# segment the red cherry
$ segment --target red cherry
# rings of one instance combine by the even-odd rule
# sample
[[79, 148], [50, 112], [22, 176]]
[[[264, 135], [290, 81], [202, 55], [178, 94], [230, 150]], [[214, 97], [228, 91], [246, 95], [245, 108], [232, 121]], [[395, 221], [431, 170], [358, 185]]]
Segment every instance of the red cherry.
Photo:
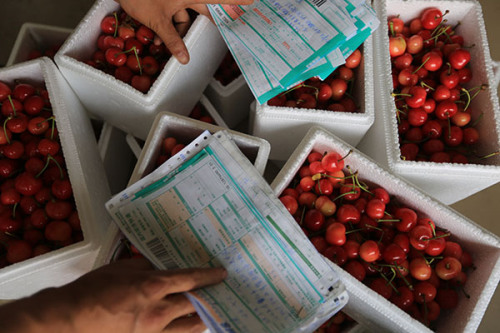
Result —
[[12, 264], [20, 262], [25, 260], [31, 258], [32, 254], [32, 247], [27, 241], [23, 240], [11, 240], [8, 244], [6, 257], [8, 262]]
[[100, 26], [101, 30], [106, 34], [114, 34], [119, 24], [119, 23], [117, 19], [114, 15], [109, 15], [104, 17], [101, 21]]
[[375, 241], [371, 240], [367, 240], [360, 245], [359, 254], [360, 257], [366, 262], [373, 262], [379, 259], [380, 255], [380, 250], [378, 245]]
[[298, 204], [296, 198], [293, 197], [289, 195], [284, 195], [286, 196], [282, 196], [279, 198], [280, 200], [289, 212], [292, 216], [293, 215], [296, 213], [298, 208]]
[[434, 8], [429, 8], [423, 11], [423, 12], [420, 17], [422, 27], [428, 30], [432, 30], [436, 28], [442, 21], [443, 14], [442, 13], [438, 8], [432, 7]]
[[422, 107], [425, 102], [427, 94], [424, 88], [419, 86], [414, 86], [409, 89], [408, 94], [412, 96], [405, 97], [406, 102], [410, 108], [418, 108]]
[[424, 258], [416, 258], [412, 260], [411, 259], [409, 268], [411, 276], [417, 280], [422, 281], [424, 281], [430, 279], [432, 271], [431, 267]]
[[326, 248], [322, 254], [328, 259], [339, 266], [343, 266], [346, 262], [347, 261], [347, 257], [345, 251], [342, 247], [338, 246], [330, 246]]
[[359, 261], [355, 260], [352, 260], [347, 262], [343, 268], [355, 278], [360, 281], [364, 280], [366, 276], [366, 272], [364, 266]]
[[151, 81], [151, 77], [147, 75], [134, 75], [131, 80], [131, 85], [136, 89], [142, 92], [142, 93], [146, 93], [148, 92], [150, 88], [152, 83]]
[[436, 264], [435, 269], [437, 276], [443, 280], [450, 280], [454, 278], [459, 274], [462, 269], [462, 266], [459, 260], [453, 257], [446, 257], [441, 260]]
[[373, 198], [367, 202], [366, 209], [366, 213], [370, 218], [375, 219], [379, 219], [383, 218], [385, 212], [386, 204], [381, 200], [377, 198]]
[[361, 51], [358, 49], [357, 49], [350, 54], [346, 59], [345, 67], [350, 68], [348, 69], [353, 69], [359, 66], [360, 62], [361, 62], [362, 56]]
[[389, 40], [389, 49], [390, 55], [392, 58], [400, 56], [404, 54], [406, 50], [406, 42], [403, 36], [396, 36], [394, 37], [390, 37]]
[[17, 191], [23, 195], [29, 196], [34, 195], [43, 187], [43, 182], [32, 174], [28, 172], [24, 172], [16, 177], [15, 182], [15, 187]]
[[154, 37], [154, 33], [153, 30], [149, 29], [149, 28], [143, 25], [142, 24], [136, 32], [136, 37], [138, 41], [145, 45], [149, 44], [152, 42], [153, 42]]
[[30, 84], [22, 83], [20, 83], [16, 85], [15, 86], [12, 92], [13, 99], [14, 98], [22, 103], [23, 102], [29, 97], [35, 94], [36, 91], [34, 86]]
[[324, 155], [322, 160], [321, 162], [325, 170], [329, 172], [335, 172], [343, 169], [344, 165], [344, 161], [342, 156], [339, 154], [335, 152], [330, 152], [325, 155]]
[[332, 245], [343, 246], [346, 242], [346, 233], [345, 235], [346, 229], [343, 223], [334, 222], [326, 228], [325, 238], [328, 243]]
[[64, 242], [71, 239], [72, 229], [68, 223], [64, 221], [54, 220], [56, 221], [52, 221], [46, 225], [44, 233], [46, 239], [50, 241]]
[[448, 57], [448, 60], [453, 68], [457, 70], [459, 70], [463, 68], [470, 62], [471, 58], [470, 52], [464, 49], [460, 48], [459, 48], [450, 53]]
[[313, 231], [317, 231], [323, 228], [323, 226], [325, 222], [325, 218], [323, 214], [318, 210], [314, 209], [309, 209], [306, 213], [304, 217], [304, 225], [308, 230]]

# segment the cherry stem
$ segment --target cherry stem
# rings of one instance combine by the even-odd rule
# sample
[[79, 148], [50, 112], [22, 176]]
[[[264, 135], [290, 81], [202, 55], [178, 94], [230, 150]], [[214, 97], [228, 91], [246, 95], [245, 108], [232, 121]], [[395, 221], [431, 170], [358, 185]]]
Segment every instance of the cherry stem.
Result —
[[468, 90], [464, 88], [460, 89], [465, 93], [467, 97], [467, 101], [465, 107], [464, 106], [464, 111], [466, 111], [470, 104], [471, 100], [471, 96]]
[[3, 125], [3, 129], [5, 137], [7, 144], [8, 144], [12, 143], [10, 142], [10, 138], [9, 138], [7, 130], [6, 125], [9, 119], [8, 117], [4, 122]]
[[486, 89], [488, 86], [488, 84], [482, 84], [474, 94], [471, 98], [471, 100], [475, 98], [481, 91], [486, 90]]
[[427, 57], [425, 61], [423, 62], [422, 63], [417, 69], [412, 72], [412, 74], [414, 74], [418, 72], [426, 63], [428, 60], [429, 62], [430, 57]]
[[471, 127], [475, 127], [483, 117], [484, 116], [484, 112], [481, 112], [481, 113], [477, 119], [471, 124]]
[[464, 287], [462, 285], [461, 288], [460, 288], [466, 298], [470, 299], [470, 295], [466, 292]]
[[43, 173], [47, 168], [50, 162], [51, 161], [53, 161], [55, 163], [59, 170], [60, 174], [60, 179], [63, 180], [64, 178], [64, 174], [63, 169], [56, 159], [49, 154], [48, 153], [46, 162], [45, 164], [41, 171], [34, 177], [37, 178], [43, 174]]
[[13, 114], [15, 118], [17, 116], [16, 111], [16, 109], [12, 100], [11, 95], [8, 95], [8, 99], [13, 110]]
[[116, 10], [113, 14], [116, 22], [115, 23], [115, 29], [113, 37], [116, 37], [117, 36], [118, 28], [118, 18]]
[[395, 36], [394, 25], [392, 21], [390, 21], [389, 24], [390, 31], [392, 36], [394, 37]]
[[[438, 236], [431, 237], [433, 238], [426, 239], [426, 241], [434, 240], [447, 237], [451, 236], [451, 233], [445, 233], [447, 234], [443, 234]], [[434, 235], [435, 233], [434, 228], [432, 228]]]
[[478, 156], [479, 159], [485, 159], [495, 156], [500, 155], [500, 151], [498, 151], [482, 156]]
[[16, 216], [16, 210], [19, 204], [17, 201], [13, 206], [12, 211], [12, 217], [15, 218]]
[[[420, 85], [425, 88], [427, 88], [433, 91], [435, 91], [435, 88], [434, 88], [427, 84], [423, 81], [421, 81]], [[428, 59], [430, 59], [429, 57]]]

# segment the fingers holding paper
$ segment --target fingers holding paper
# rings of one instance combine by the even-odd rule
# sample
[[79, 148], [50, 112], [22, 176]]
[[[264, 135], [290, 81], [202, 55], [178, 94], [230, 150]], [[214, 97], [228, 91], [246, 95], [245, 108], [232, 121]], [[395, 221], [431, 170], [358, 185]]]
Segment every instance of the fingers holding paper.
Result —
[[188, 50], [182, 39], [188, 30], [191, 23], [191, 19], [186, 9], [191, 9], [210, 18], [211, 18], [206, 4], [247, 5], [252, 4], [254, 0], [156, 0], [114, 0], [119, 3], [125, 12], [154, 31], [164, 43], [166, 47], [179, 62], [186, 65], [190, 59]]

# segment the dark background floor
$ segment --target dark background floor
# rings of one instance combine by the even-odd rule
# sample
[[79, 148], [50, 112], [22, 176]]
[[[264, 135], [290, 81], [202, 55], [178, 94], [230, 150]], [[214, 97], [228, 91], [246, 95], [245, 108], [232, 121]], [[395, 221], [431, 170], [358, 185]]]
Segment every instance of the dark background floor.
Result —
[[[39, 23], [68, 28], [74, 28], [88, 11], [94, 3], [94, 0], [0, 0], [0, 11], [1, 15], [0, 22], [0, 67], [4, 66], [8, 59], [18, 33], [23, 23], [28, 22]], [[500, 236], [500, 184], [497, 184], [451, 206], [452, 207], [482, 226]], [[482, 6], [489, 42], [490, 49], [493, 60], [500, 61], [500, 22], [499, 18], [500, 12], [500, 0], [479, 0]], [[498, 314], [500, 314], [500, 290], [497, 290], [486, 312], [478, 332], [498, 332]]]

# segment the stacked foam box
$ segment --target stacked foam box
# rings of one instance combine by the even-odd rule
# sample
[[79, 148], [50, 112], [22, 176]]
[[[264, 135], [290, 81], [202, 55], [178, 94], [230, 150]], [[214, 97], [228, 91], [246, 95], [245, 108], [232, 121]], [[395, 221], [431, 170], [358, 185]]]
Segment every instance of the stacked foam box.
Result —
[[[407, 205], [423, 215], [431, 218], [437, 226], [450, 231], [461, 245], [472, 254], [476, 268], [469, 274], [465, 288], [471, 299], [461, 298], [456, 309], [437, 320], [437, 332], [472, 332], [476, 330], [500, 279], [500, 239], [460, 214], [430, 197], [400, 177], [382, 168], [371, 159], [334, 135], [319, 127], [313, 127], [298, 146], [271, 185], [277, 196], [288, 186], [311, 151], [335, 151], [344, 156], [352, 150], [345, 160], [346, 165], [359, 172], [359, 177], [368, 183], [376, 184], [383, 187], [392, 195], [396, 196], [403, 205]], [[349, 301], [343, 311], [369, 330], [377, 332], [431, 332], [429, 329], [333, 263], [349, 293]]]
[[137, 160], [134, 150], [130, 146], [127, 140], [127, 134], [115, 127], [107, 123], [104, 123], [99, 137], [98, 144], [99, 153], [104, 165], [109, 186], [112, 194], [115, 194], [126, 188], [128, 181]]
[[190, 54], [191, 60], [187, 65], [181, 65], [175, 58], [171, 57], [149, 91], [145, 94], [103, 72], [84, 63], [85, 60], [90, 59], [96, 48], [96, 42], [100, 32], [100, 22], [106, 16], [119, 9], [119, 4], [112, 0], [98, 0], [68, 38], [56, 55], [55, 60], [59, 68], [84, 105], [96, 118], [101, 119], [122, 130], [140, 139], [146, 138], [156, 115], [160, 110], [170, 110], [186, 116], [192, 109], [211, 79], [218, 65], [227, 51], [227, 47], [216, 28], [207, 17], [200, 15], [195, 19], [184, 39], [186, 45]]
[[48, 91], [59, 132], [61, 144], [69, 175], [84, 237], [83, 241], [50, 252], [0, 269], [0, 299], [12, 299], [26, 296], [47, 287], [62, 285], [71, 281], [92, 269], [104, 233], [111, 221], [103, 204], [111, 197], [103, 165], [100, 158], [96, 141], [87, 112], [74, 93], [55, 66], [47, 57], [38, 59], [26, 62], [0, 70], [0, 80], [12, 86], [15, 81], [26, 82], [38, 85], [45, 84]]
[[[392, 95], [392, 81], [388, 34], [385, 28], [376, 30], [374, 37], [375, 69], [375, 84], [378, 88], [375, 95], [376, 111], [374, 124], [357, 147], [372, 157], [384, 166], [410, 181], [436, 198], [447, 204], [456, 202], [500, 181], [500, 156], [488, 158], [481, 164], [462, 164], [404, 161], [400, 157], [396, 111]], [[471, 52], [471, 68], [473, 76], [470, 87], [487, 83], [490, 87], [481, 93], [472, 101], [471, 106], [476, 113], [471, 116], [475, 119], [483, 112], [483, 116], [477, 127], [481, 137], [478, 154], [483, 156], [500, 150], [500, 113], [494, 75], [481, 8], [477, 1], [464, 0], [458, 1], [429, 1], [419, 0], [409, 1], [384, 0], [373, 3], [383, 27], [390, 17], [398, 15], [405, 23], [416, 17], [427, 7], [437, 7], [443, 11], [450, 10], [446, 16], [447, 24], [454, 26], [459, 22], [456, 32], [463, 36], [467, 45], [476, 45], [468, 50]]]
[[251, 105], [249, 118], [251, 134], [269, 140], [271, 147], [270, 159], [285, 161], [311, 126], [316, 125], [324, 126], [328, 130], [337, 135], [352, 145], [357, 145], [374, 122], [374, 84], [373, 79], [372, 36], [363, 43], [363, 60], [359, 69], [361, 75], [360, 79], [355, 81], [354, 92], [354, 100], [360, 107], [360, 113], [342, 112], [282, 107], [276, 107], [265, 104], [258, 104], [255, 100]]
[[225, 123], [232, 129], [247, 119], [250, 107], [250, 105], [254, 98], [252, 93], [246, 82], [245, 77], [241, 75], [225, 86], [221, 82], [213, 78], [207, 87], [204, 93], [209, 99], [220, 114]]
[[71, 33], [72, 29], [61, 27], [28, 22], [22, 25], [8, 59], [6, 66], [10, 66], [17, 63], [29, 60], [30, 52], [37, 50], [40, 51], [56, 47], [60, 47]]
[[[222, 130], [227, 130], [237, 145], [243, 153], [254, 165], [259, 172], [263, 173], [265, 169], [270, 149], [270, 145], [266, 140], [224, 128], [220, 126], [209, 124], [204, 122], [168, 112], [160, 112], [156, 118], [130, 178], [129, 185], [133, 184], [152, 171], [156, 168], [156, 162], [157, 158], [161, 152], [163, 139], [169, 136], [173, 136], [180, 142], [188, 144], [206, 130], [212, 133]], [[95, 265], [98, 267], [109, 262], [113, 255], [117, 250], [123, 237], [114, 223], [107, 231]]]
[[[104, 123], [98, 141], [98, 148], [103, 161], [110, 188], [112, 194], [115, 194], [126, 188], [134, 167], [141, 153], [142, 147], [136, 138], [111, 125], [108, 123]], [[217, 111], [206, 97], [202, 95], [199, 102], [201, 105], [214, 120], [216, 125], [227, 128], [227, 126]]]

